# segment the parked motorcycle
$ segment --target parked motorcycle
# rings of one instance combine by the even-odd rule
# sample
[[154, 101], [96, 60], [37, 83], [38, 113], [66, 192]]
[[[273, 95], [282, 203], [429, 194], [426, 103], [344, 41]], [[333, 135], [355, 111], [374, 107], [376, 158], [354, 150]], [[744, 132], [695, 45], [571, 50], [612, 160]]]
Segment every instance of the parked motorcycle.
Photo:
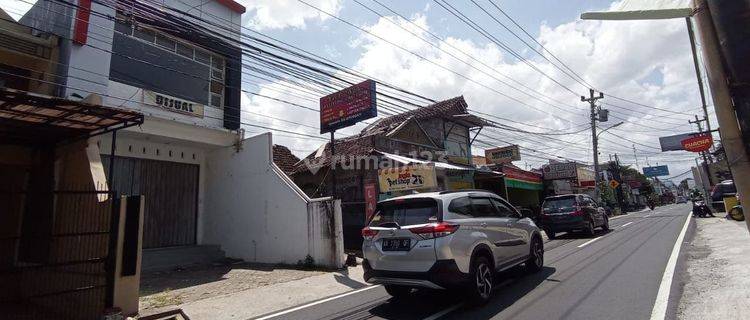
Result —
[[694, 217], [709, 217], [707, 216], [715, 217], [715, 216], [711, 210], [705, 202], [706, 201], [700, 200], [694, 200], [693, 204], [692, 213]]

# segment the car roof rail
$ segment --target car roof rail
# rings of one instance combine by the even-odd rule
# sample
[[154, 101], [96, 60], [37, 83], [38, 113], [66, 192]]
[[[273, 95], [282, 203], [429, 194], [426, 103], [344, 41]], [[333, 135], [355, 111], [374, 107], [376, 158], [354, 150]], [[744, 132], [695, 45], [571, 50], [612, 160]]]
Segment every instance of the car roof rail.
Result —
[[498, 195], [494, 192], [489, 190], [481, 189], [463, 189], [459, 190], [451, 190], [441, 191], [437, 194], [443, 195], [444, 194], [448, 194], [464, 192], [481, 192], [493, 194]]

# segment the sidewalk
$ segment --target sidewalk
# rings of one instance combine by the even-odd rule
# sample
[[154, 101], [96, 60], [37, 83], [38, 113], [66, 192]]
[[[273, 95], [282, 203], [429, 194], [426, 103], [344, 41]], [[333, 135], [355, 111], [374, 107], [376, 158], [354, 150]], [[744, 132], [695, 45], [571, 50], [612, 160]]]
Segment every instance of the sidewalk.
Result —
[[750, 313], [750, 249], [750, 237], [745, 222], [739, 222], [718, 217], [716, 218], [702, 218], [694, 219], [696, 226], [696, 232], [693, 241], [685, 247], [687, 255], [683, 292], [677, 309], [677, 319], [746, 319]]
[[[298, 279], [283, 279], [287, 282], [279, 281], [263, 286], [248, 289], [232, 290], [225, 294], [217, 295], [187, 302], [177, 301], [168, 306], [143, 309], [145, 302], [154, 298], [146, 299], [142, 298], [141, 315], [147, 315], [180, 308], [193, 320], [209, 319], [213, 320], [230, 319], [249, 319], [323, 298], [361, 288], [367, 285], [363, 279], [362, 265], [338, 271], [330, 272], [322, 272], [316, 271], [316, 275], [309, 276]], [[207, 291], [202, 288], [205, 284], [183, 287], [180, 291], [190, 292]], [[174, 295], [175, 291], [168, 294]]]

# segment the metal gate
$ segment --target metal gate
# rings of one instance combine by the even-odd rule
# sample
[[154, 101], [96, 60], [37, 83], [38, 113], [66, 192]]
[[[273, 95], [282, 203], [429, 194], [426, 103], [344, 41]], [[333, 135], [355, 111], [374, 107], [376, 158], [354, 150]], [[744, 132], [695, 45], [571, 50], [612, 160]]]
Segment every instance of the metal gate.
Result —
[[[114, 170], [114, 189], [119, 191], [123, 195], [144, 195], [146, 200], [144, 215], [143, 248], [150, 248], [191, 245], [196, 244], [197, 206], [199, 170], [199, 165], [156, 160], [122, 157], [115, 157]], [[103, 155], [102, 159], [105, 167], [109, 166], [109, 156]]]
[[113, 219], [116, 213], [118, 201], [112, 199], [113, 193], [102, 191], [57, 191], [41, 193], [21, 192], [0, 192], [0, 289], [0, 319], [98, 319], [106, 307], [112, 303], [114, 242], [112, 237], [117, 229], [117, 219]]

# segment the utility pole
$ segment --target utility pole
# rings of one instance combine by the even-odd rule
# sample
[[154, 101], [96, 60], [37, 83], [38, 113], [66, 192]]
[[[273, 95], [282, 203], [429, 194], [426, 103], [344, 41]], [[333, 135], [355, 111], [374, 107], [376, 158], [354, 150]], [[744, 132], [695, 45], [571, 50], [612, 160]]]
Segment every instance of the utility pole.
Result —
[[[707, 176], [707, 181], [710, 187], [713, 183], [708, 165], [709, 164], [708, 162], [707, 151], [701, 152], [701, 154], [703, 159]], [[699, 134], [703, 133], [701, 122], [704, 121], [708, 122], [707, 118], [700, 120], [696, 114], [695, 116], [695, 121], [687, 121], [691, 124], [695, 124], [697, 125]], [[709, 130], [708, 134], [711, 134]]]
[[706, 124], [707, 131], [708, 131], [710, 135], [711, 128], [708, 115], [706, 99], [704, 90], [704, 86], [703, 81], [700, 70], [700, 65], [698, 61], [698, 56], [696, 50], [696, 45], [695, 36], [692, 23], [690, 17], [686, 17], [687, 28], [691, 46], [693, 61], [698, 83], [704, 117]]
[[599, 181], [600, 179], [599, 174], [598, 151], [598, 140], [596, 132], [596, 123], [598, 119], [597, 113], [596, 100], [603, 99], [605, 95], [600, 91], [598, 96], [594, 97], [595, 89], [589, 89], [589, 98], [584, 97], [586, 96], [581, 96], [581, 102], [589, 102], [590, 106], [590, 116], [592, 135], [593, 155], [595, 178], [595, 197], [596, 201], [600, 201], [599, 196]]
[[[727, 158], [735, 184], [740, 195], [740, 202], [747, 204], [750, 203], [750, 180], [744, 178], [750, 176], [750, 160], [748, 156], [748, 151], [743, 141], [743, 137], [735, 107], [735, 100], [727, 80], [732, 78], [725, 68], [725, 62], [721, 50], [720, 42], [713, 17], [707, 0], [693, 0], [693, 7], [696, 8], [694, 17], [699, 33], [703, 60], [706, 67], [706, 72], [720, 131], [723, 146], [726, 152]], [[722, 2], [717, 4], [726, 6], [733, 2]], [[745, 219], [748, 227], [750, 230], [750, 219]]]
[[638, 171], [640, 171], [640, 169], [636, 152], [636, 149], [635, 144], [632, 145], [634, 158], [635, 160], [635, 164]]
[[624, 197], [622, 185], [625, 182], [622, 176], [621, 167], [618, 154], [614, 154], [615, 166], [615, 177], [620, 180], [619, 181], [617, 181], [621, 183], [617, 186], [616, 190], [618, 205], [620, 208], [621, 212], [624, 212], [623, 207]]

